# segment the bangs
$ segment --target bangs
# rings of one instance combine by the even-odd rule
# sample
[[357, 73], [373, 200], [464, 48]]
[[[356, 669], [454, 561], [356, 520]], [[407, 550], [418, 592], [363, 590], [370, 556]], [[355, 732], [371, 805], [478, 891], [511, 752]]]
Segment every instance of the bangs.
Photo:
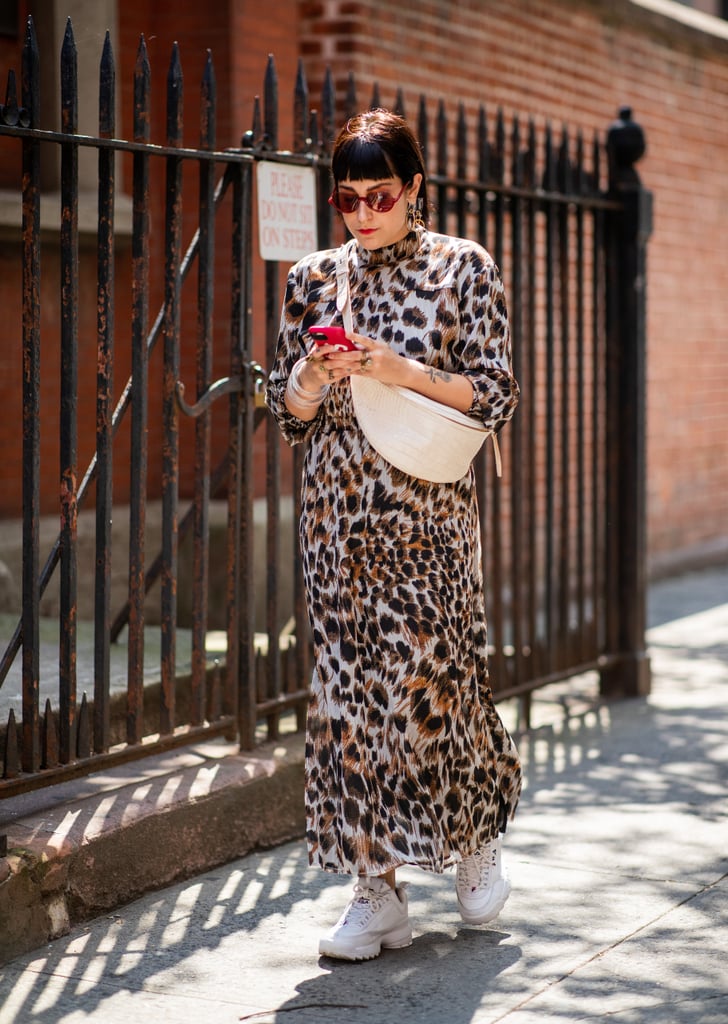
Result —
[[389, 162], [382, 147], [376, 142], [356, 137], [351, 137], [344, 141], [334, 156], [332, 164], [332, 172], [334, 181], [338, 183], [347, 179], [354, 180], [361, 180], [365, 179], [380, 180], [398, 177], [397, 173]]

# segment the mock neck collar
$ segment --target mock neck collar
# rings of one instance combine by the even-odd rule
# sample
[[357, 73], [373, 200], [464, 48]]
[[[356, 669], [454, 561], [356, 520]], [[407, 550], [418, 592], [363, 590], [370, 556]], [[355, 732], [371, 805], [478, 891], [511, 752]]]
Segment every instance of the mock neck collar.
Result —
[[358, 264], [364, 267], [371, 267], [392, 264], [412, 257], [421, 249], [426, 233], [425, 229], [420, 228], [412, 230], [401, 239], [391, 244], [378, 249], [372, 250], [364, 249], [354, 238], [350, 242], [350, 257], [354, 258]]

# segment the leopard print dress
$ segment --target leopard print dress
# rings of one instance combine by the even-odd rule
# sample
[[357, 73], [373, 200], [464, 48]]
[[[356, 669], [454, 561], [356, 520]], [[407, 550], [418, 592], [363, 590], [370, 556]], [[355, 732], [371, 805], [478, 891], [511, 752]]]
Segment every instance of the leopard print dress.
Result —
[[[488, 683], [486, 627], [478, 514], [473, 469], [455, 483], [432, 483], [406, 475], [389, 464], [370, 447], [355, 420], [348, 381], [332, 386], [312, 422], [301, 421], [287, 410], [283, 399], [290, 370], [307, 349], [302, 335], [313, 323], [340, 323], [335, 305], [335, 249], [316, 253], [295, 264], [289, 275], [276, 358], [269, 377], [265, 399], [289, 444], [306, 441], [300, 538], [315, 657], [307, 725], [305, 798], [309, 860], [332, 872], [379, 874], [404, 863], [438, 872], [474, 852], [503, 830], [515, 811], [522, 783], [517, 751], [494, 706]], [[502, 282], [489, 253], [472, 242], [418, 230], [391, 246], [368, 252], [352, 240], [347, 243], [354, 327], [359, 333], [388, 342], [398, 353], [470, 378], [475, 396], [470, 412], [496, 431], [512, 416], [519, 395], [511, 370], [509, 330]]]

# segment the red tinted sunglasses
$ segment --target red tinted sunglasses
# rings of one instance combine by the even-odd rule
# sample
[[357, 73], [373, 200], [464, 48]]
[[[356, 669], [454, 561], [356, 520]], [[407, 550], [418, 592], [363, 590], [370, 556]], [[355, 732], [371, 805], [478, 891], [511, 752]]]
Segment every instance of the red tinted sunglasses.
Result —
[[399, 193], [395, 196], [386, 191], [374, 191], [364, 196], [360, 196], [354, 193], [340, 193], [338, 188], [334, 189], [328, 201], [337, 211], [343, 214], [349, 214], [354, 213], [362, 201], [374, 212], [389, 212], [394, 206], [404, 192], [406, 185], [403, 186]]

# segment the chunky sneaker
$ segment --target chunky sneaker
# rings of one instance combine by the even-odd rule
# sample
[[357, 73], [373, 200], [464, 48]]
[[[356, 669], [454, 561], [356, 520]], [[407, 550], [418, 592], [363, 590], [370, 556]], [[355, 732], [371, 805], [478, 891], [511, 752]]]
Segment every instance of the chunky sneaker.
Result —
[[393, 889], [381, 878], [361, 876], [355, 884], [352, 897], [336, 925], [319, 941], [319, 955], [355, 961], [371, 959], [379, 955], [382, 948], [398, 948], [409, 946], [412, 941], [412, 933], [408, 918], [408, 904], [404, 885]]
[[457, 865], [456, 880], [456, 888], [458, 904], [461, 916], [466, 923], [481, 924], [491, 921], [496, 918], [505, 904], [511, 889], [511, 884], [501, 864], [501, 838], [497, 837], [473, 855], [465, 859]]

